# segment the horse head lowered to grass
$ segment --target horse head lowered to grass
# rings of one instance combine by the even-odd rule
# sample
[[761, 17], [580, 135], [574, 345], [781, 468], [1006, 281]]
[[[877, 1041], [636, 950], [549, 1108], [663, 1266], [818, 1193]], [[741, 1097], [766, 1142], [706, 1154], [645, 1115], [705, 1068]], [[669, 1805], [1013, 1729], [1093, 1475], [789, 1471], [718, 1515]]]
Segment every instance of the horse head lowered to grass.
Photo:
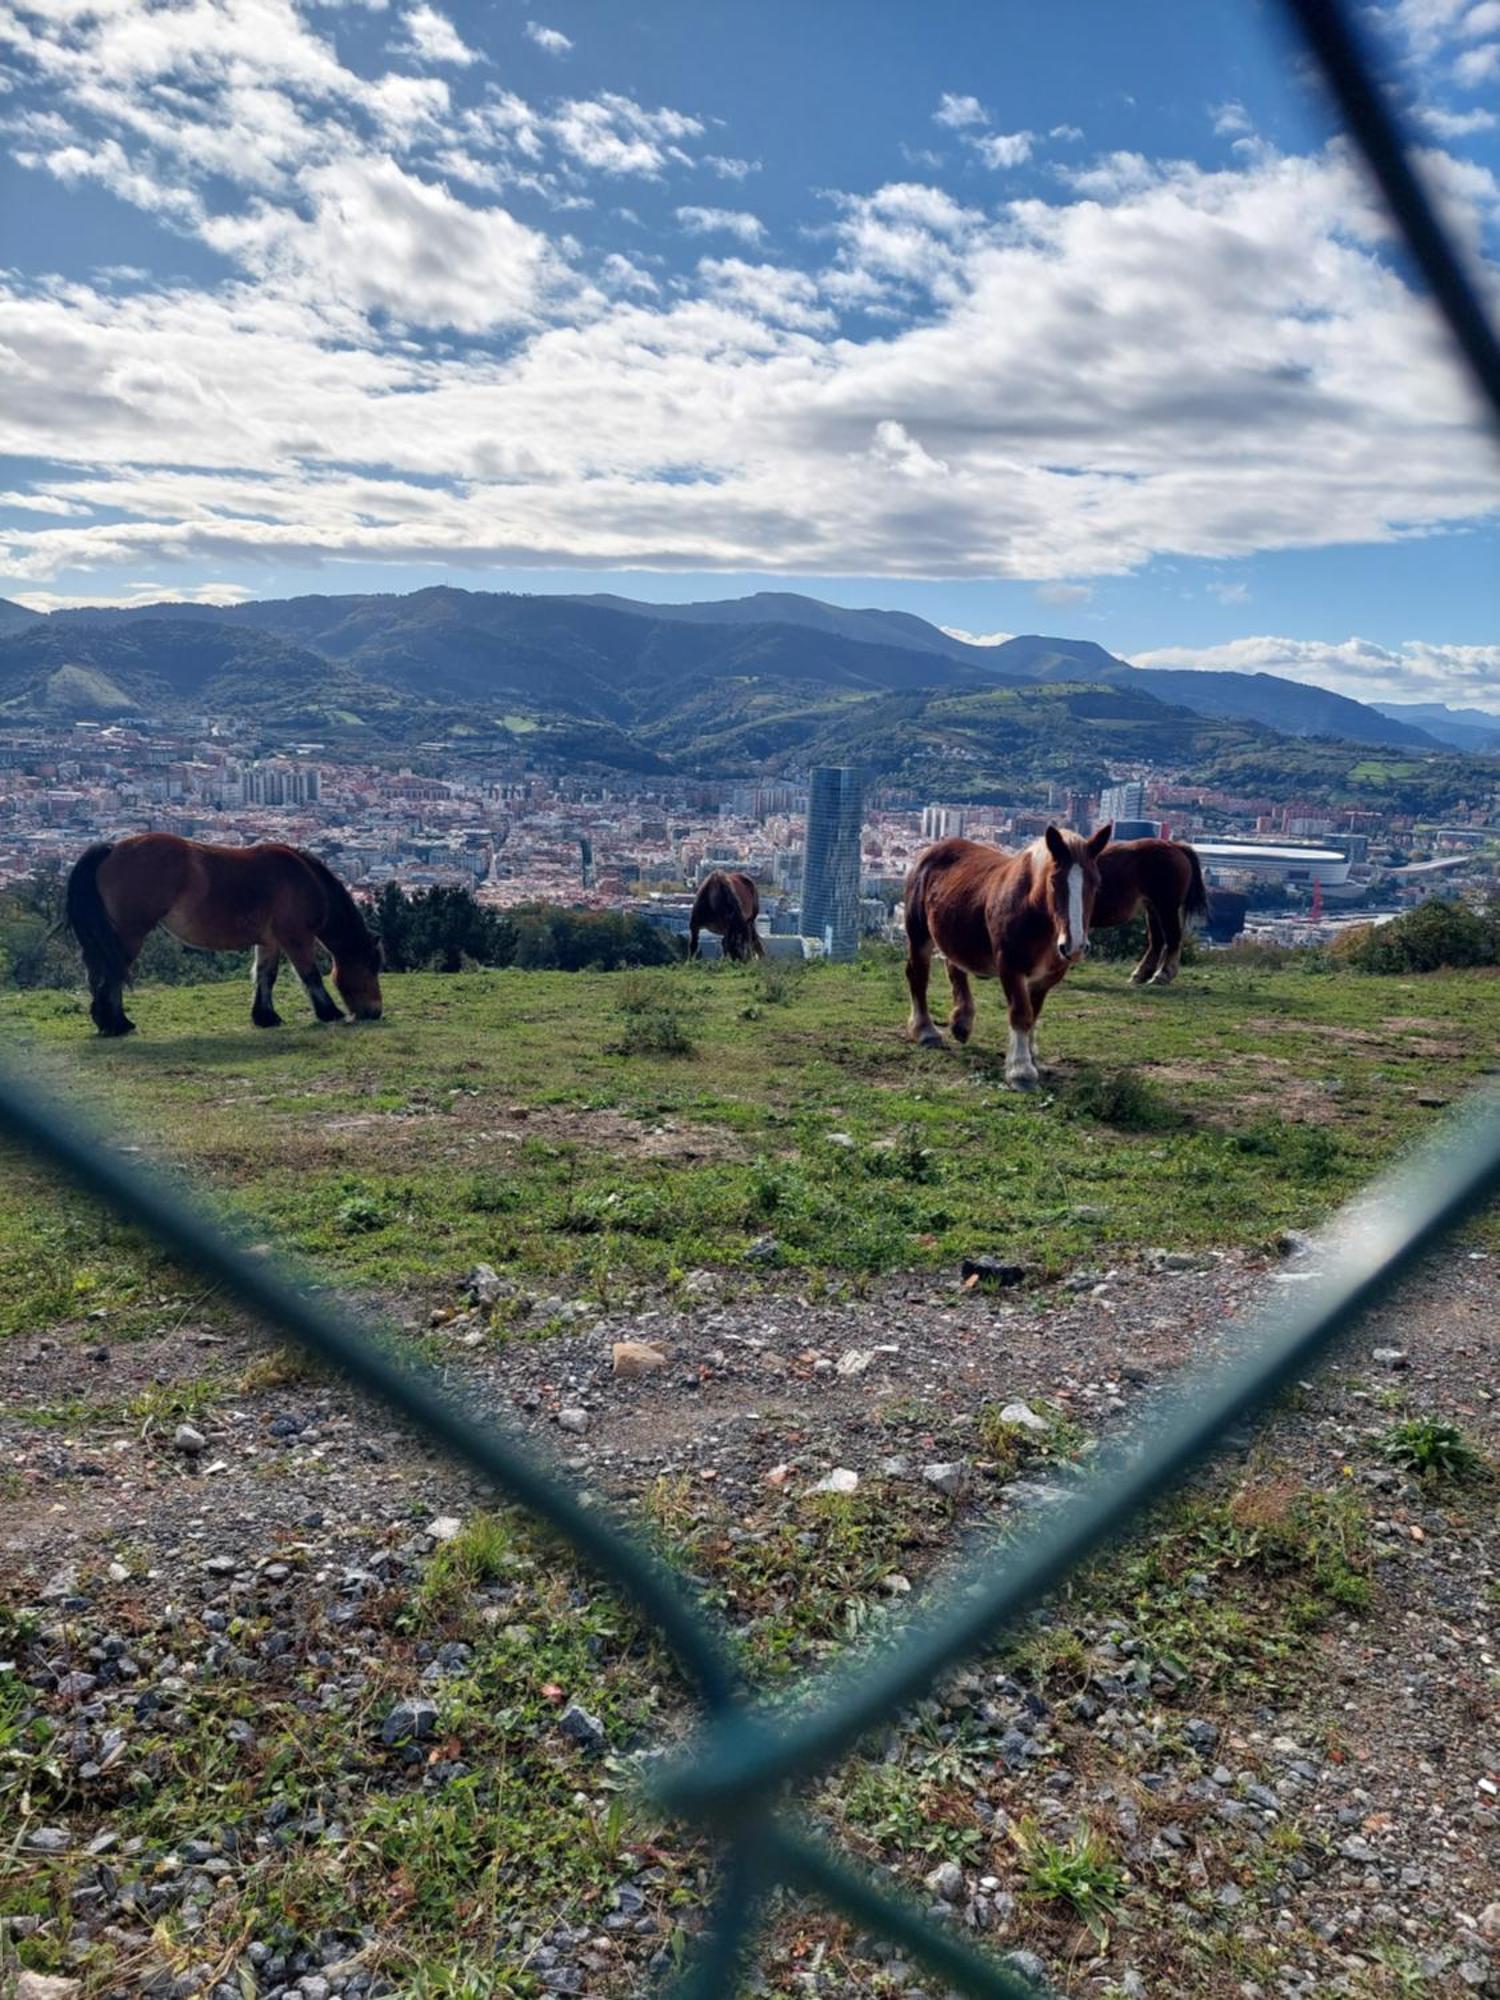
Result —
[[1035, 1025], [1047, 993], [1085, 953], [1092, 910], [1100, 885], [1099, 859], [1113, 831], [1108, 824], [1088, 838], [1049, 825], [1043, 837], [1017, 855], [962, 838], [941, 841], [921, 854], [906, 879], [905, 920], [908, 950], [906, 974], [912, 1000], [908, 1037], [931, 1047], [942, 1043], [927, 1000], [933, 950], [945, 958], [954, 1003], [949, 1025], [957, 1042], [968, 1041], [976, 1012], [970, 977], [998, 977], [1005, 994], [1011, 1028], [1005, 1078], [1017, 1087], [1030, 1088], [1039, 1082], [1034, 1043]]
[[347, 889], [321, 861], [302, 850], [273, 842], [240, 849], [211, 845], [164, 833], [147, 833], [89, 847], [69, 873], [65, 916], [83, 955], [92, 997], [91, 1016], [103, 1035], [126, 1035], [135, 1028], [123, 1008], [123, 991], [146, 937], [159, 925], [188, 946], [216, 950], [254, 949], [252, 1022], [267, 1029], [282, 1024], [273, 1004], [273, 989], [283, 954], [290, 959], [319, 1021], [344, 1019], [319, 970], [316, 945], [323, 943], [334, 959], [333, 982], [353, 1018], [376, 1019], [382, 1011], [380, 946]]

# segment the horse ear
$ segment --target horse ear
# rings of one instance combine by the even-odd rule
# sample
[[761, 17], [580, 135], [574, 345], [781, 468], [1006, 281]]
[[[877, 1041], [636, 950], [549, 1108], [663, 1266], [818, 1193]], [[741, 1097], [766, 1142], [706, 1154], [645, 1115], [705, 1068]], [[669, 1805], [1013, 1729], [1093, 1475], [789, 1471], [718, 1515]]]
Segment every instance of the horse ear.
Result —
[[1097, 858], [1110, 842], [1113, 832], [1113, 823], [1109, 822], [1096, 830], [1086, 843], [1087, 852], [1093, 858]]
[[1054, 823], [1046, 828], [1044, 838], [1048, 849], [1054, 860], [1060, 865], [1066, 865], [1072, 858], [1071, 851], [1064, 834]]

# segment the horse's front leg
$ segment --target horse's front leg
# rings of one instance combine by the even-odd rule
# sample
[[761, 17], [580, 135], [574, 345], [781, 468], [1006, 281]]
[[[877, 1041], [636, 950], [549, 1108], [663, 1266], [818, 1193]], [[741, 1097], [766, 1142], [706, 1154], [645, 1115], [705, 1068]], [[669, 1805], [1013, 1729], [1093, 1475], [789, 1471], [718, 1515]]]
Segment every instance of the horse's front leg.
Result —
[[1000, 976], [1007, 1003], [1010, 1032], [1005, 1069], [1005, 1080], [1018, 1089], [1034, 1089], [1040, 1081], [1034, 1055], [1034, 1032], [1036, 1012], [1029, 981], [1023, 976], [1010, 972], [1002, 965]]
[[295, 941], [284, 940], [284, 948], [303, 986], [317, 1019], [323, 1022], [343, 1021], [344, 1014], [325, 985], [317, 964], [315, 941], [308, 938]]
[[277, 944], [257, 944], [254, 951], [252, 965], [253, 998], [252, 1003], [252, 1023], [259, 1028], [272, 1028], [282, 1025], [282, 1018], [274, 1007], [273, 991], [281, 961], [281, 953]]

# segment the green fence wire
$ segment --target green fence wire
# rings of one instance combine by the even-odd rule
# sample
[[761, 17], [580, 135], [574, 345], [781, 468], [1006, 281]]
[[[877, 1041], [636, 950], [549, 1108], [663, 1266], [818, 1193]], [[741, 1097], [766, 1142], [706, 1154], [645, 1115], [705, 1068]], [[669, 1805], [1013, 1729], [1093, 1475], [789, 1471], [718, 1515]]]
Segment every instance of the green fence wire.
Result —
[[[1500, 1092], [1477, 1093], [1406, 1162], [1351, 1202], [1320, 1241], [1318, 1274], [1238, 1329], [1222, 1362], [1192, 1371], [1148, 1419], [1100, 1457], [1091, 1479], [1026, 1535], [977, 1548], [945, 1584], [919, 1600], [898, 1635], [819, 1678], [775, 1709], [748, 1700], [733, 1649], [670, 1569], [603, 1508], [587, 1504], [500, 1426], [476, 1423], [399, 1345], [318, 1288], [246, 1249], [202, 1206], [59, 1109], [8, 1066], [0, 1063], [0, 1132], [42, 1164], [64, 1174], [221, 1287], [261, 1321], [293, 1339], [548, 1524], [659, 1628], [706, 1712], [700, 1737], [662, 1767], [651, 1786], [658, 1803], [714, 1838], [723, 1854], [721, 1887], [692, 1961], [675, 1987], [675, 2000], [723, 2000], [741, 1985], [767, 1896], [780, 1886], [824, 1899], [866, 1931], [882, 1933], [951, 1989], [984, 2000], [1033, 2000], [1039, 1989], [828, 1848], [796, 1813], [793, 1795], [1024, 1614], [1086, 1557], [1127, 1530], [1150, 1505], [1317, 1360], [1434, 1246], [1500, 1191]], [[1283, 0], [1319, 65], [1473, 374], [1500, 420], [1500, 344], [1410, 162], [1384, 92], [1337, 0]]]

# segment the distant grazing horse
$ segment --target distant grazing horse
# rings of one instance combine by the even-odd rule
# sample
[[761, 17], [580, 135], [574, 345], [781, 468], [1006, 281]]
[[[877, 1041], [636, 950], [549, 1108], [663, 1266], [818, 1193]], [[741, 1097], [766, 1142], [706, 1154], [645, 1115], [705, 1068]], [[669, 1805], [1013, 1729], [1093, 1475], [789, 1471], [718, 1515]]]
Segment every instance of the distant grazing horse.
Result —
[[1043, 837], [1017, 855], [964, 839], [947, 839], [927, 849], [914, 864], [906, 883], [907, 980], [913, 1002], [907, 1036], [932, 1047], [942, 1040], [928, 1010], [927, 995], [934, 946], [945, 956], [954, 1003], [949, 1025], [957, 1042], [969, 1040], [976, 1010], [969, 977], [999, 977], [1008, 1006], [1010, 1034], [1005, 1073], [1008, 1082], [1025, 1089], [1039, 1083], [1034, 1044], [1035, 1024], [1046, 996], [1084, 952], [1100, 877], [1099, 859], [1113, 830], [1107, 825], [1088, 839], [1049, 825]]
[[1147, 951], [1131, 975], [1132, 983], [1168, 984], [1177, 977], [1187, 921], [1209, 915], [1210, 902], [1199, 857], [1190, 845], [1157, 838], [1147, 838], [1110, 845], [1099, 857], [1100, 886], [1092, 917], [1094, 929], [1104, 929], [1129, 922], [1141, 905], [1145, 904], [1149, 939]]
[[755, 880], [746, 873], [715, 870], [706, 877], [697, 892], [689, 923], [689, 957], [698, 957], [700, 932], [705, 929], [722, 937], [725, 957], [740, 961], [765, 955], [756, 925], [760, 907]]
[[159, 924], [189, 946], [218, 950], [254, 949], [252, 1022], [261, 1028], [279, 1026], [272, 993], [283, 952], [291, 960], [319, 1021], [344, 1018], [317, 969], [316, 946], [321, 939], [334, 957], [334, 983], [353, 1017], [372, 1019], [381, 1016], [380, 949], [348, 891], [320, 860], [299, 849], [273, 842], [242, 849], [211, 845], [164, 833], [147, 833], [89, 847], [68, 875], [66, 919], [81, 949], [93, 998], [90, 1013], [102, 1035], [125, 1035], [135, 1028], [123, 1010], [122, 992], [147, 935]]

